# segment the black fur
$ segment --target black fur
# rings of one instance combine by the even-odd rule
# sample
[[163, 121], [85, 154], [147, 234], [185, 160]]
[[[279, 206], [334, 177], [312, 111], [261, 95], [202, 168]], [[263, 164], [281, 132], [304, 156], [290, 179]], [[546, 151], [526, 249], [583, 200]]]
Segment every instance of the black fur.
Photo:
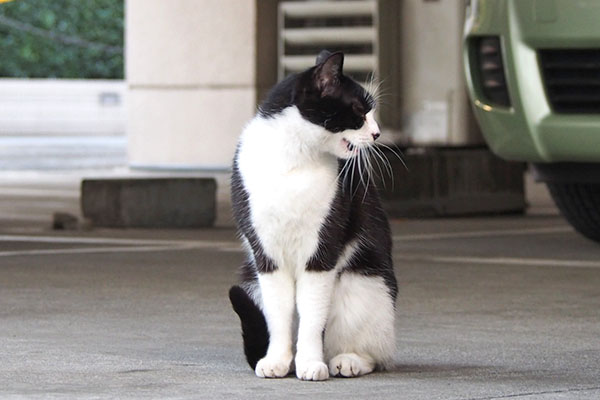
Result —
[[332, 54], [333, 53], [327, 50], [322, 50], [319, 54], [316, 59], [316, 65], [318, 65], [324, 63]]
[[244, 345], [244, 352], [248, 362], [253, 370], [258, 362], [266, 354], [269, 342], [269, 336], [267, 324], [261, 310], [256, 306], [245, 290], [238, 286], [232, 286], [229, 292], [229, 297], [234, 310], [240, 318], [241, 322]]
[[343, 60], [343, 53], [330, 53], [325, 51], [321, 53], [317, 59], [324, 58], [321, 54], [330, 55], [323, 62], [301, 73], [290, 75], [275, 86], [269, 93], [266, 99], [259, 108], [259, 113], [265, 117], [271, 117], [278, 114], [286, 108], [295, 105], [305, 119], [334, 133], [349, 129], [359, 129], [364, 122], [364, 116], [374, 107], [374, 100], [370, 94], [350, 78], [342, 74]]
[[361, 241], [358, 249], [350, 260], [345, 270], [369, 276], [380, 276], [384, 278], [390, 294], [395, 301], [397, 293], [397, 284], [393, 269], [391, 254], [392, 248], [391, 233], [387, 217], [381, 205], [377, 190], [373, 183], [369, 183], [365, 189], [366, 178], [352, 180], [347, 179], [340, 183], [329, 214], [319, 233], [320, 241], [316, 254], [308, 261], [307, 270], [318, 271], [327, 271], [333, 269], [345, 246], [352, 240], [357, 239]]

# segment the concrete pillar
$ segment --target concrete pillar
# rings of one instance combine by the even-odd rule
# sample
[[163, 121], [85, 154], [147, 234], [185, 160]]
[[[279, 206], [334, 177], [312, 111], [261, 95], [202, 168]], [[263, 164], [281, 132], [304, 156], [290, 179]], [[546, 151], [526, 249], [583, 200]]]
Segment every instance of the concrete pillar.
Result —
[[440, 1], [402, 0], [401, 38], [402, 54], [402, 112], [404, 123], [403, 132], [405, 141], [410, 144], [420, 146], [466, 146], [483, 145], [483, 139], [473, 117], [465, 86], [462, 59], [462, 41], [464, 17], [464, 1]]
[[238, 136], [243, 126], [254, 115], [256, 104], [255, 60], [256, 56], [256, 0], [126, 0], [126, 76], [128, 87], [128, 120], [127, 125], [129, 161], [132, 167], [159, 169], [199, 169], [218, 170], [230, 167]]

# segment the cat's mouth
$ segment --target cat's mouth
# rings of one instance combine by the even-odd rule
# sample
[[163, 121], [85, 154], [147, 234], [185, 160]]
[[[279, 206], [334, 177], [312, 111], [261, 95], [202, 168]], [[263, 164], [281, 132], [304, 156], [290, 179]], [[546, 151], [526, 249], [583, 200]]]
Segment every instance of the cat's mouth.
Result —
[[344, 138], [342, 138], [342, 142], [346, 147], [347, 150], [351, 152], [353, 152], [355, 150], [356, 146], [351, 143], [351, 142]]

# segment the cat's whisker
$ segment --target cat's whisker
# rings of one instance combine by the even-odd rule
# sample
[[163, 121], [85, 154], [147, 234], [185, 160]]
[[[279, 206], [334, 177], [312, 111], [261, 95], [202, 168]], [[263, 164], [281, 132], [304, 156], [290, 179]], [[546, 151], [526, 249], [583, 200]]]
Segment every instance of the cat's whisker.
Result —
[[347, 183], [348, 177], [350, 177], [350, 194], [352, 191], [352, 182], [353, 164], [354, 160], [351, 158], [347, 160], [347, 166], [345, 174], [345, 180]]
[[401, 150], [396, 146], [395, 147], [397, 148], [398, 152], [396, 151], [391, 147], [383, 143], [381, 143], [379, 144], [387, 149], [398, 158], [403, 165], [404, 167], [407, 171], [409, 170], [405, 162], [400, 154], [397, 153], [399, 152], [402, 154]]
[[376, 103], [379, 106], [384, 105], [388, 106], [390, 103], [388, 99], [393, 95], [386, 93], [380, 93], [375, 99]]
[[349, 159], [346, 159], [336, 178], [336, 182], [339, 182], [341, 177], [342, 192], [346, 191], [345, 190], [345, 181], [347, 174], [349, 162]]
[[361, 157], [363, 160], [363, 169], [364, 169], [367, 176], [366, 179], [367, 179], [366, 183], [363, 182], [364, 186], [363, 197], [362, 202], [364, 203], [369, 186], [370, 182], [370, 170], [366, 156], [366, 151], [364, 147], [362, 150], [361, 148]]
[[[369, 165], [372, 171], [373, 176], [378, 177], [385, 189], [386, 187], [386, 181], [385, 183], [386, 174], [388, 175], [390, 174], [389, 170], [384, 161], [378, 153], [377, 151], [377, 147], [373, 145], [368, 147]], [[380, 160], [383, 162], [384, 166], [383, 169]], [[376, 164], [377, 170], [375, 167]]]
[[[335, 179], [335, 182], [338, 183], [340, 182], [340, 177], [342, 177], [346, 163], [343, 164], [340, 169], [339, 167], [338, 173]], [[343, 191], [343, 187], [342, 185], [342, 189]]]
[[358, 173], [359, 174], [360, 182], [357, 182], [357, 190], [358, 192], [358, 187], [360, 187], [360, 183], [364, 185], [364, 178], [361, 166], [362, 165], [361, 154], [361, 150], [359, 147], [356, 158], [358, 160], [356, 161]]
[[[367, 182], [367, 186], [365, 189], [365, 197], [367, 192], [367, 191], [370, 187], [370, 185], [373, 180], [374, 183], [374, 178], [373, 176], [374, 170], [371, 159], [369, 151], [371, 146], [370, 146], [366, 148], [365, 153], [365, 159], [367, 166], [367, 171], [368, 177]], [[363, 200], [364, 202], [364, 197]]]
[[[361, 161], [363, 169], [362, 176], [363, 174], [363, 180], [362, 182], [364, 187], [363, 198], [363, 203], [366, 198], [367, 193], [373, 180], [373, 174], [374, 170], [370, 158], [369, 153], [371, 145], [370, 146], [362, 147], [360, 153]], [[366, 175], [366, 183], [364, 180], [364, 175]]]
[[367, 174], [370, 175], [371, 175], [372, 170], [372, 166], [371, 161], [369, 155], [369, 150], [370, 146], [368, 146], [364, 148], [364, 160], [366, 168]]
[[395, 187], [395, 182], [393, 169], [390, 161], [383, 151], [378, 147], [376, 147], [375, 150], [379, 157], [382, 161], [386, 167], [386, 169], [390, 178], [392, 187], [393, 191]]
[[361, 162], [360, 153], [360, 149], [356, 149], [358, 150], [356, 155], [354, 158], [355, 162], [353, 163], [355, 164], [354, 169], [354, 173], [358, 175], [356, 186], [353, 196], [358, 192], [360, 188], [364, 178], [362, 174]]
[[376, 171], [374, 167], [372, 172], [377, 173], [378, 170], [380, 174], [376, 175], [383, 180], [384, 177], [385, 179], [384, 173], [378, 158], [377, 155], [373, 149], [374, 148], [369, 148], [369, 157], [371, 160], [371, 164], [377, 166], [377, 170]]
[[[385, 181], [385, 177], [382, 168], [378, 159], [378, 155], [375, 150], [375, 146], [371, 146], [368, 148], [371, 167], [372, 169], [372, 163], [371, 158], [375, 163], [379, 171], [379, 180], [382, 182], [384, 189], [387, 189]], [[373, 167], [373, 173], [377, 173]]]
[[350, 171], [349, 169], [350, 177], [350, 185], [351, 197], [353, 197], [354, 193], [354, 189], [353, 191], [354, 186], [354, 182], [355, 162], [355, 157], [353, 157], [349, 160], [351, 160], [350, 165]]
[[385, 81], [384, 79], [376, 78], [374, 73], [370, 73], [367, 78], [363, 86], [370, 96], [374, 104], [374, 106], [388, 103], [382, 100], [390, 96], [389, 89], [384, 90], [383, 85]]
[[362, 177], [360, 173], [361, 172], [359, 154], [358, 152], [355, 158], [353, 173], [358, 175], [356, 186], [354, 189], [353, 194], [353, 198], [355, 194], [356, 195], [360, 187], [361, 183]]
[[373, 148], [373, 152], [382, 162], [384, 166], [389, 177], [393, 179], [393, 170], [391, 166], [390, 162], [388, 159], [379, 147], [375, 146]]

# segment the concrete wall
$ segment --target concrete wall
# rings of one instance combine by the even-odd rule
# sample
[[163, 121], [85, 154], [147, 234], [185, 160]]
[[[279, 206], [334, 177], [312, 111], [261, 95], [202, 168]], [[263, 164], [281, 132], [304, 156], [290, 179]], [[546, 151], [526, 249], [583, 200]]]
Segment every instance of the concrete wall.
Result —
[[79, 135], [83, 136], [96, 135], [125, 135], [125, 82], [116, 80], [20, 79], [0, 79], [0, 135], [9, 136], [60, 136]]
[[230, 166], [238, 136], [243, 126], [255, 113], [256, 99], [255, 57], [256, 53], [255, 34], [256, 7], [255, 0], [126, 0], [126, 71], [129, 104], [128, 113], [129, 160], [133, 167], [200, 169], [224, 169]]

